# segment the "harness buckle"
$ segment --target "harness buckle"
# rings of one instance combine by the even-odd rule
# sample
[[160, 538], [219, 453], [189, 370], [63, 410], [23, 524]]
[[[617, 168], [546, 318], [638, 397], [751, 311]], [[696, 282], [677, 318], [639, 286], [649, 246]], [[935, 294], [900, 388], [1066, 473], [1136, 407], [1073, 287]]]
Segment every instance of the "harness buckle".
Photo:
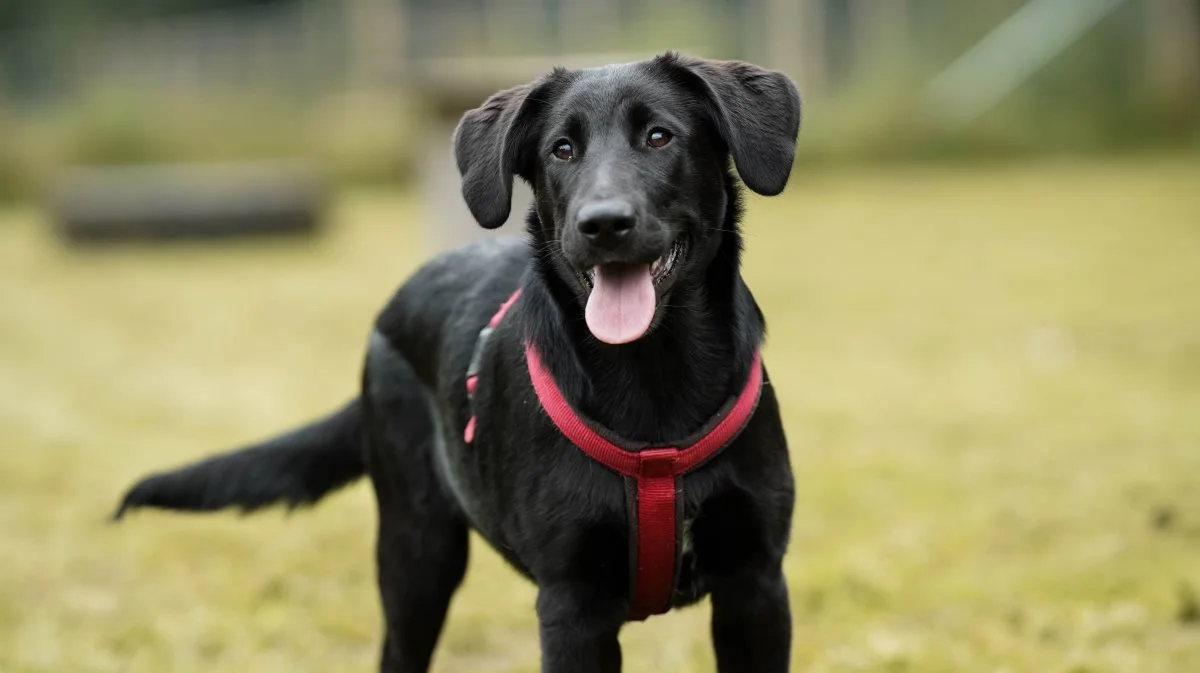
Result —
[[481, 367], [483, 352], [487, 342], [494, 330], [493, 326], [485, 326], [479, 333], [466, 374], [467, 378], [471, 378], [477, 376]]
[[648, 449], [638, 452], [638, 472], [640, 477], [647, 478], [654, 478], [673, 477], [676, 473], [675, 466], [678, 458], [679, 450], [672, 447]]

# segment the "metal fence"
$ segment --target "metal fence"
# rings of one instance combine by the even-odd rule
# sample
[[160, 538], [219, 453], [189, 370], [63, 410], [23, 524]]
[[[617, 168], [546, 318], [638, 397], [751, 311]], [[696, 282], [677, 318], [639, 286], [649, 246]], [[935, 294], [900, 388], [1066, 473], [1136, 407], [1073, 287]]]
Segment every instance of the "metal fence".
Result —
[[[652, 51], [670, 46], [694, 49], [711, 56], [749, 59], [787, 69], [814, 93], [839, 89], [896, 60], [933, 71], [944, 68], [1024, 7], [1036, 5], [1039, 20], [1024, 22], [1006, 47], [1019, 48], [1023, 40], [1037, 50], [1059, 53], [1085, 34], [1070, 25], [1079, 14], [1115, 12], [1122, 30], [1110, 31], [1105, 47], [1166, 70], [1181, 67], [1146, 51], [1172, 49], [1186, 60], [1200, 36], [1195, 26], [1199, 0], [975, 0], [969, 3], [932, 0], [300, 0], [247, 9], [214, 12], [126, 24], [108, 24], [44, 34], [16, 31], [0, 37], [0, 83], [10, 101], [46, 97], [62, 99], [97, 83], [153, 87], [176, 92], [253, 88], [289, 94], [396, 80], [410, 66], [431, 59], [471, 57], [556, 57], [573, 53]], [[990, 66], [1004, 69], [999, 59]]]
[[797, 79], [810, 102], [883, 83], [903, 81], [938, 124], [962, 125], [985, 113], [1048, 66], [1069, 61], [1073, 70], [1042, 86], [1062, 106], [1088, 82], [1081, 109], [1092, 110], [1151, 94], [1149, 105], [1172, 105], [1177, 118], [1195, 113], [1200, 83], [1200, 0], [688, 0], [297, 0], [232, 11], [211, 12], [131, 23], [102, 23], [54, 31], [19, 30], [0, 35], [0, 108], [72, 104], [97, 88], [203, 101], [238, 91], [297, 102], [351, 89], [400, 90], [423, 77], [488, 77], [487, 85], [507, 85], [532, 62], [541, 67], [582, 54], [610, 58], [649, 54], [671, 46], [714, 57], [741, 58], [783, 69]]

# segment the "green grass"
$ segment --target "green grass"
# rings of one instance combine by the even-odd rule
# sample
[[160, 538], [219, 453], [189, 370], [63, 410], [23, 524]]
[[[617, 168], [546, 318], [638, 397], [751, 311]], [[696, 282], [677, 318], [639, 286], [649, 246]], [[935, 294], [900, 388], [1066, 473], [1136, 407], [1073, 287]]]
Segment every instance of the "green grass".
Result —
[[[789, 566], [797, 671], [1107, 673], [1200, 671], [1200, 609], [1190, 595], [1200, 583], [1200, 161], [1131, 160], [1107, 163], [1050, 162], [987, 168], [902, 168], [797, 174], [787, 196], [749, 203], [747, 276], [769, 318], [767, 361], [783, 404], [799, 489]], [[251, 517], [139, 515], [116, 527], [103, 521], [119, 493], [135, 476], [290, 427], [353, 396], [369, 322], [391, 291], [427, 254], [420, 224], [429, 217], [410, 196], [356, 191], [339, 202], [334, 230], [324, 241], [69, 252], [54, 244], [35, 211], [0, 212], [0, 672], [55, 671], [371, 671], [375, 665], [380, 622], [371, 561], [375, 515], [366, 483], [342, 492], [312, 511]], [[456, 599], [435, 665], [441, 673], [538, 671], [534, 590], [477, 543], [466, 583]], [[705, 605], [626, 628], [626, 671], [712, 671]]]

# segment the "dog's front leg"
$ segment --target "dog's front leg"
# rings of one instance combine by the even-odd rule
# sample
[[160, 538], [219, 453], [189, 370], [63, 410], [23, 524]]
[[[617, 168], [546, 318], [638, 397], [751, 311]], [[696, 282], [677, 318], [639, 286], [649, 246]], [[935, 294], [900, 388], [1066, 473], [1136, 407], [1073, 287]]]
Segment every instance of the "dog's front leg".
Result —
[[622, 658], [618, 637], [627, 609], [625, 601], [584, 586], [573, 584], [541, 587], [537, 599], [537, 605], [542, 653], [542, 673], [620, 673]]
[[787, 673], [790, 664], [791, 620], [786, 581], [779, 563], [745, 570], [715, 585], [712, 595], [712, 632], [719, 673]]

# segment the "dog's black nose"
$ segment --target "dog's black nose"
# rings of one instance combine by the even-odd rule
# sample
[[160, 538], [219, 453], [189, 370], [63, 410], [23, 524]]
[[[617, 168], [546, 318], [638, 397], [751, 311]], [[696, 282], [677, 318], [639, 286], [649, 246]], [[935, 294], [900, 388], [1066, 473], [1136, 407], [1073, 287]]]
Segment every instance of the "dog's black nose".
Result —
[[577, 220], [578, 230], [593, 244], [603, 247], [613, 247], [620, 243], [635, 226], [634, 208], [629, 202], [617, 199], [611, 199], [586, 204], [579, 209]]

